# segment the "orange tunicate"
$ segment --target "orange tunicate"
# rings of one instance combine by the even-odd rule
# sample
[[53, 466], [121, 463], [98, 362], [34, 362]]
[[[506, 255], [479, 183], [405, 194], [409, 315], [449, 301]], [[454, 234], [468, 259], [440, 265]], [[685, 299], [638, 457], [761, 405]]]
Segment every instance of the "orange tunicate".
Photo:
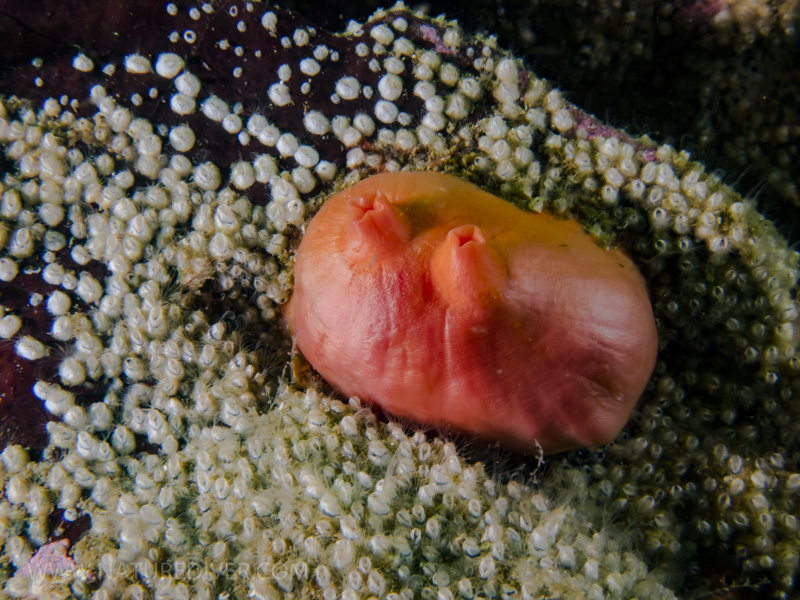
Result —
[[611, 442], [626, 423], [653, 370], [657, 351], [657, 333], [645, 283], [632, 261], [619, 250], [602, 248], [574, 221], [527, 213], [457, 177], [429, 172], [377, 174], [329, 198], [310, 223], [296, 254], [294, 292], [286, 314], [294, 342], [314, 368], [340, 392], [376, 403], [391, 414], [470, 435], [524, 453], [552, 453]]

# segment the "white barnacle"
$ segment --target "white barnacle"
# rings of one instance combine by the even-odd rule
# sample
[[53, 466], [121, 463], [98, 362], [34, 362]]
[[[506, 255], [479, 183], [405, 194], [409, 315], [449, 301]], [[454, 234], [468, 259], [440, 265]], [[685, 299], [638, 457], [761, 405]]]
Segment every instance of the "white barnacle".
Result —
[[500, 60], [495, 68], [494, 73], [501, 81], [513, 82], [517, 83], [519, 74], [515, 61], [509, 58], [505, 58]]
[[147, 316], [146, 325], [147, 334], [154, 338], [159, 338], [164, 336], [168, 330], [168, 321], [163, 306], [159, 303], [150, 309]]
[[30, 228], [26, 227], [20, 227], [13, 232], [8, 249], [9, 253], [15, 257], [20, 258], [27, 258], [33, 254], [35, 247], [35, 239]]
[[400, 97], [403, 91], [403, 84], [402, 80], [398, 75], [391, 73], [387, 73], [378, 81], [378, 91], [385, 100], [393, 101]]
[[158, 135], [151, 133], [141, 137], [137, 141], [136, 146], [139, 153], [150, 156], [155, 156], [159, 154], [162, 148], [161, 139]]
[[[316, 185], [316, 181], [311, 171], [304, 166], [300, 166], [292, 170], [291, 175], [293, 184], [300, 193], [310, 193]], [[308, 155], [301, 155], [301, 159], [305, 156], [308, 164], [314, 162], [315, 158], [313, 154]]]
[[[132, 119], [130, 112], [127, 108], [121, 107], [117, 107], [112, 112], [108, 119], [108, 124], [114, 132], [119, 133], [126, 131]], [[82, 162], [78, 169], [86, 165], [85, 169], [92, 169], [91, 164], [87, 162]]]
[[350, 540], [356, 540], [362, 538], [362, 533], [355, 519], [352, 515], [346, 515], [340, 519], [340, 530], [344, 538]]
[[71, 448], [74, 443], [76, 435], [76, 431], [72, 428], [63, 424], [53, 421], [49, 421], [46, 426], [50, 438], [50, 442], [55, 446], [61, 448]]
[[39, 397], [45, 401], [45, 406], [48, 411], [57, 416], [63, 415], [68, 409], [74, 405], [74, 395], [55, 384], [48, 384], [42, 381], [38, 381], [34, 386], [34, 393]]
[[13, 259], [3, 257], [5, 258], [0, 258], [0, 280], [6, 282], [13, 281], [19, 271], [17, 264]]
[[273, 35], [275, 35], [277, 23], [278, 19], [276, 14], [271, 11], [267, 11], [262, 15], [261, 22], [262, 26]]
[[123, 360], [123, 372], [127, 377], [133, 381], [138, 381], [144, 378], [146, 374], [145, 367], [139, 359], [133, 356], [129, 356]]
[[359, 144], [362, 138], [361, 133], [354, 127], [347, 127], [341, 134], [339, 137], [341, 142], [347, 147], [350, 148], [355, 146]]
[[451, 87], [457, 84], [460, 78], [459, 72], [457, 67], [450, 63], [444, 63], [439, 70], [439, 77], [443, 84]]
[[267, 120], [263, 115], [257, 114], [252, 114], [248, 119], [246, 124], [247, 130], [252, 136], [258, 137], [262, 132], [269, 124]]
[[230, 113], [230, 109], [227, 103], [217, 96], [212, 95], [203, 102], [201, 106], [201, 110], [206, 117], [214, 121], [220, 122]]
[[170, 107], [175, 114], [184, 115], [192, 114], [195, 110], [196, 103], [195, 98], [187, 94], [181, 93], [176, 93], [171, 96], [170, 101]]
[[12, 188], [3, 193], [0, 202], [0, 216], [4, 217], [7, 219], [16, 219], [22, 209], [22, 203], [18, 192]]
[[86, 377], [85, 369], [82, 364], [72, 357], [68, 357], [59, 364], [58, 370], [62, 383], [72, 386], [79, 385], [85, 381]]
[[296, 28], [293, 33], [292, 38], [295, 44], [300, 47], [305, 46], [309, 43], [310, 39], [309, 31], [305, 29], [301, 28]]
[[600, 566], [597, 560], [590, 558], [584, 564], [583, 570], [585, 575], [589, 580], [596, 581], [599, 579], [599, 574]]
[[25, 336], [18, 339], [15, 345], [15, 350], [17, 355], [27, 360], [37, 360], [42, 358], [47, 354], [47, 350], [43, 343], [37, 339], [31, 336]]
[[374, 440], [368, 444], [368, 457], [370, 461], [379, 466], [382, 466], [386, 464], [391, 456], [388, 449], [382, 441], [378, 440]]
[[175, 87], [180, 93], [193, 98], [197, 96], [201, 87], [201, 83], [198, 77], [193, 74], [186, 72], [184, 72], [175, 79]]
[[275, 125], [267, 124], [260, 132], [257, 137], [258, 141], [262, 144], [270, 147], [275, 146], [281, 135], [280, 131]]
[[39, 204], [39, 217], [46, 226], [50, 227], [55, 227], [64, 220], [64, 207], [54, 204]]
[[379, 100], [376, 104], [374, 114], [378, 120], [386, 124], [391, 124], [398, 118], [399, 110], [395, 104], [386, 100]]
[[76, 438], [75, 449], [79, 456], [85, 460], [91, 460], [95, 459], [98, 442], [88, 431], [78, 431]]
[[291, 101], [291, 94], [289, 88], [281, 81], [270, 86], [267, 91], [269, 99], [277, 106], [283, 106], [288, 105]]
[[99, 359], [100, 365], [105, 375], [110, 378], [119, 376], [122, 371], [122, 360], [119, 355], [112, 352], [104, 352]]
[[146, 425], [146, 432], [149, 442], [153, 444], [159, 444], [164, 441], [169, 432], [169, 428], [166, 420], [161, 412], [155, 409], [147, 410]]
[[558, 131], [565, 132], [571, 129], [575, 124], [575, 120], [570, 111], [565, 108], [561, 108], [553, 113], [553, 124]]
[[25, 503], [29, 514], [35, 517], [46, 517], [48, 513], [52, 510], [52, 505], [45, 490], [40, 486], [34, 484], [28, 493]]
[[301, 72], [309, 76], [313, 76], [319, 73], [320, 69], [320, 65], [315, 59], [311, 58], [305, 58], [300, 61], [300, 68]]
[[436, 90], [435, 85], [427, 81], [420, 81], [415, 84], [414, 91], [414, 95], [418, 97], [424, 101], [426, 101], [436, 95]]
[[647, 162], [642, 168], [640, 176], [642, 181], [647, 184], [650, 184], [654, 182], [657, 174], [658, 169], [656, 164], [652, 162]]
[[0, 455], [0, 461], [8, 473], [15, 473], [23, 469], [29, 461], [29, 456], [22, 446], [13, 444], [6, 447]]
[[483, 93], [483, 89], [478, 80], [472, 77], [464, 77], [459, 82], [458, 88], [466, 97], [472, 100], [479, 100]]
[[394, 56], [390, 56], [384, 60], [383, 65], [384, 68], [387, 73], [398, 75], [405, 71], [405, 66], [404, 62], [400, 59]]
[[158, 75], [167, 79], [171, 79], [177, 76], [183, 68], [185, 64], [184, 60], [176, 54], [172, 53], [160, 53], [156, 60], [155, 70]]
[[394, 38], [394, 34], [390, 28], [384, 24], [378, 24], [370, 30], [370, 35], [377, 43], [387, 46], [393, 42]]
[[315, 171], [322, 181], [328, 182], [334, 179], [337, 172], [337, 168], [335, 164], [328, 161], [322, 160], [315, 166]]
[[22, 320], [16, 315], [8, 314], [0, 318], [0, 338], [8, 339], [14, 336], [20, 329], [22, 325]]
[[354, 77], [350, 76], [346, 76], [341, 78], [336, 82], [335, 87], [336, 93], [341, 99], [348, 100], [352, 100], [358, 97], [361, 87], [361, 83]]
[[365, 136], [371, 136], [374, 132], [375, 128], [375, 124], [372, 118], [364, 112], [358, 112], [353, 119], [353, 127], [360, 133]]
[[388, 515], [390, 511], [389, 505], [380, 493], [374, 492], [369, 495], [367, 502], [368, 509], [371, 514], [382, 516]]
[[298, 164], [304, 167], [313, 168], [319, 161], [319, 154], [312, 146], [303, 145], [298, 147], [294, 154], [294, 157]]
[[231, 169], [231, 183], [237, 188], [243, 190], [247, 189], [255, 183], [255, 171], [252, 164], [248, 162], [241, 161], [234, 164]]
[[87, 273], [84, 272], [80, 275], [76, 289], [76, 294], [88, 304], [96, 304], [103, 295], [103, 287], [97, 280]]
[[149, 59], [139, 54], [132, 54], [125, 57], [124, 61], [124, 65], [127, 72], [135, 74], [145, 74], [152, 71], [151, 64]]
[[675, 177], [674, 171], [670, 165], [665, 163], [660, 163], [656, 168], [656, 174], [655, 183], [661, 186], [666, 187], [672, 182]]
[[454, 93], [448, 96], [444, 112], [450, 119], [459, 120], [464, 118], [468, 115], [469, 109], [469, 104], [465, 96], [460, 93]]
[[82, 53], [79, 53], [73, 58], [72, 63], [73, 68], [79, 71], [84, 72], [88, 72], [92, 71], [94, 67], [94, 63], [89, 57]]
[[228, 259], [233, 255], [234, 247], [229, 237], [222, 232], [218, 232], [213, 236], [208, 245], [209, 251], [212, 257], [223, 260]]
[[194, 132], [189, 126], [183, 125], [170, 128], [169, 137], [170, 144], [180, 152], [187, 152], [193, 147], [196, 139]]
[[5, 488], [5, 496], [11, 504], [22, 504], [28, 496], [29, 490], [29, 485], [23, 478], [15, 475], [9, 478]]
[[114, 449], [121, 454], [128, 454], [134, 450], [136, 446], [134, 435], [128, 428], [122, 425], [117, 425], [114, 430], [111, 437], [111, 442]]
[[299, 146], [299, 142], [295, 136], [289, 133], [284, 133], [277, 139], [276, 148], [283, 157], [291, 156], [295, 153]]
[[222, 118], [222, 123], [223, 129], [229, 133], [234, 134], [239, 133], [242, 128], [242, 119], [238, 115], [233, 113], [229, 113]]
[[107, 404], [100, 402], [94, 402], [89, 409], [89, 421], [92, 427], [97, 431], [105, 431], [111, 428], [113, 421], [113, 414]]
[[283, 83], [291, 79], [292, 71], [291, 67], [287, 64], [281, 64], [278, 68], [277, 73], [279, 78]]
[[415, 78], [421, 82], [430, 82], [434, 75], [433, 69], [428, 65], [424, 63], [420, 62], [415, 66], [414, 70], [414, 74]]
[[194, 181], [201, 189], [210, 191], [215, 190], [219, 187], [221, 180], [218, 167], [213, 162], [204, 162], [194, 168], [193, 177]]

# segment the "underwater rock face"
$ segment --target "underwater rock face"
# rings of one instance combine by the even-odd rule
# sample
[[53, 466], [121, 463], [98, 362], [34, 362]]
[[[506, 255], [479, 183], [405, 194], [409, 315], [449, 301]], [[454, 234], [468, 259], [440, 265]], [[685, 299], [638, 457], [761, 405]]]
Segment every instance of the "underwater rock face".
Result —
[[652, 371], [657, 349], [657, 333], [644, 281], [631, 261], [618, 250], [602, 250], [577, 222], [524, 212], [465, 181], [441, 173], [421, 172], [376, 175], [328, 199], [309, 225], [298, 250], [295, 266], [295, 290], [287, 312], [294, 341], [313, 366], [341, 392], [376, 402], [393, 414], [473, 435], [525, 453], [550, 453], [611, 442], [625, 423]]

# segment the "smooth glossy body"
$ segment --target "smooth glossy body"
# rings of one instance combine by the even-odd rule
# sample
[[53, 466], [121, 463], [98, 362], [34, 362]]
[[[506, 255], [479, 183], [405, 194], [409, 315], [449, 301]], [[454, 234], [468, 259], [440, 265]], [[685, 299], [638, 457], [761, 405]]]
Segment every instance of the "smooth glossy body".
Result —
[[449, 428], [526, 453], [536, 452], [539, 444], [547, 454], [612, 441], [628, 419], [654, 367], [658, 338], [645, 283], [634, 265], [621, 251], [601, 249], [577, 222], [528, 213], [455, 177], [431, 172], [377, 174], [329, 198], [310, 223], [296, 255], [294, 293], [286, 313], [293, 340], [314, 368], [341, 392], [377, 403], [389, 412], [426, 424]]

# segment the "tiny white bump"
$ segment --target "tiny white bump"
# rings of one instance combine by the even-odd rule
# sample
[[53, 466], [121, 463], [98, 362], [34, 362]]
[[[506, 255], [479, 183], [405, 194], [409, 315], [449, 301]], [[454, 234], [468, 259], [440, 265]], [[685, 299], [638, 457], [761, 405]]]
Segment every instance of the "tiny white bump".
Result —
[[175, 79], [175, 84], [176, 88], [179, 92], [188, 96], [195, 97], [198, 95], [201, 87], [201, 83], [198, 77], [190, 73], [184, 72]]
[[311, 58], [305, 58], [300, 61], [300, 68], [301, 72], [309, 76], [313, 76], [319, 73], [320, 69], [320, 65], [315, 59]]
[[242, 128], [242, 121], [240, 117], [236, 114], [230, 113], [223, 118], [222, 123], [223, 128], [229, 133], [234, 134], [239, 133]]
[[0, 280], [5, 282], [9, 282], [13, 280], [17, 275], [19, 270], [16, 262], [11, 259], [7, 258], [2, 258], [0, 261]]
[[283, 64], [279, 66], [277, 73], [279, 78], [282, 82], [286, 82], [291, 78], [292, 72], [291, 67], [287, 64]]
[[94, 64], [92, 60], [83, 53], [80, 53], [73, 58], [72, 65], [76, 70], [84, 72], [89, 72], [93, 70]]
[[565, 132], [571, 129], [574, 125], [575, 121], [572, 115], [568, 109], [562, 108], [557, 110], [553, 116], [553, 124], [555, 128], [562, 132]]
[[193, 174], [194, 182], [202, 189], [211, 191], [217, 189], [221, 182], [218, 167], [212, 163], [206, 162], [194, 167]]
[[380, 24], [370, 29], [370, 36], [377, 42], [385, 46], [391, 44], [394, 39], [394, 34], [389, 27], [384, 24]]
[[191, 96], [181, 93], [173, 94], [170, 100], [170, 108], [176, 113], [182, 115], [187, 115], [193, 113], [195, 110], [195, 99]]
[[316, 60], [320, 61], [325, 60], [329, 56], [329, 52], [328, 48], [324, 45], [319, 45], [314, 48], [313, 55]]
[[319, 153], [313, 148], [306, 145], [301, 145], [294, 154], [294, 157], [298, 164], [304, 167], [313, 168], [319, 161]]
[[307, 131], [315, 135], [323, 135], [329, 132], [330, 128], [330, 122], [325, 115], [318, 111], [312, 110], [307, 113], [304, 117], [304, 126]]
[[378, 85], [378, 91], [385, 100], [393, 101], [400, 97], [403, 91], [403, 83], [401, 79], [397, 74], [389, 73], [380, 78]]
[[335, 87], [337, 95], [344, 100], [352, 100], [358, 97], [361, 86], [357, 79], [351, 76], [345, 77], [338, 80]]
[[43, 343], [31, 336], [24, 336], [17, 341], [15, 345], [16, 354], [21, 357], [28, 360], [36, 360], [46, 356], [46, 349]]
[[263, 14], [261, 19], [261, 23], [263, 27], [273, 35], [276, 33], [276, 28], [278, 19], [275, 13], [271, 11], [268, 11]]
[[177, 76], [183, 68], [185, 64], [182, 58], [176, 54], [172, 53], [162, 53], [157, 56], [155, 68], [157, 74], [165, 78], [171, 79]]
[[0, 337], [4, 339], [8, 339], [14, 336], [20, 329], [22, 325], [21, 319], [16, 315], [9, 314], [0, 318]]
[[292, 156], [297, 151], [299, 144], [296, 137], [288, 132], [279, 137], [276, 144], [276, 148], [283, 157]]
[[300, 47], [307, 45], [309, 43], [310, 39], [308, 32], [304, 29], [298, 28], [293, 33], [293, 40], [295, 44]]
[[380, 100], [375, 104], [375, 115], [378, 120], [386, 124], [391, 124], [398, 118], [399, 111], [396, 105], [390, 101]]
[[127, 72], [135, 74], [145, 74], [152, 71], [150, 60], [143, 56], [136, 54], [125, 56], [124, 65]]
[[234, 186], [239, 189], [244, 190], [252, 186], [255, 182], [255, 172], [252, 165], [246, 162], [238, 162], [233, 165], [231, 172], [231, 180]]
[[291, 102], [291, 97], [289, 88], [282, 82], [273, 84], [268, 89], [268, 95], [271, 101], [277, 106], [285, 106]]
[[171, 145], [180, 152], [185, 152], [191, 149], [194, 145], [196, 139], [193, 130], [189, 127], [185, 125], [181, 125], [172, 128], [169, 133], [169, 140]]
[[227, 103], [217, 96], [211, 96], [202, 103], [201, 108], [204, 115], [213, 121], [220, 122], [229, 114], [230, 109]]

